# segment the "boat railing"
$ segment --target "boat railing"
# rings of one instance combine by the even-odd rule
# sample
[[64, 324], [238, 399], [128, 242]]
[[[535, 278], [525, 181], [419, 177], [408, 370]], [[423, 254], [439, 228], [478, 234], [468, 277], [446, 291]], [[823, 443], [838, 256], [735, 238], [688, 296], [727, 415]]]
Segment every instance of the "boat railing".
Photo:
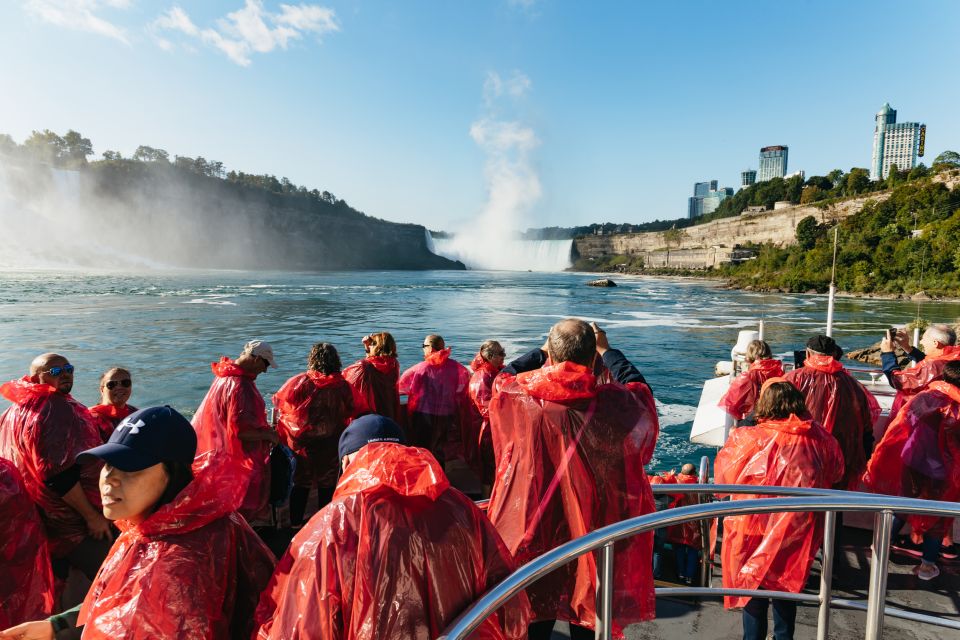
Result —
[[[865, 639], [877, 640], [882, 637], [885, 616], [953, 629], [960, 630], [960, 620], [920, 613], [885, 605], [891, 539], [894, 514], [911, 514], [952, 518], [960, 517], [960, 503], [943, 502], [843, 491], [804, 488], [705, 484], [701, 464], [701, 484], [652, 486], [655, 493], [696, 495], [701, 497], [721, 495], [776, 496], [703, 503], [648, 514], [612, 524], [561, 545], [522, 566], [485, 594], [455, 620], [437, 640], [463, 640], [485, 620], [524, 589], [557, 569], [587, 553], [597, 553], [596, 638], [606, 640], [612, 638], [613, 584], [615, 561], [613, 544], [630, 537], [664, 527], [727, 516], [795, 512], [824, 513], [824, 535], [819, 592], [815, 593], [793, 593], [774, 591], [700, 587], [656, 588], [656, 596], [695, 597], [733, 596], [771, 598], [818, 605], [819, 609], [817, 633], [818, 640], [829, 638], [831, 608], [866, 611]], [[866, 512], [875, 514], [869, 582], [866, 600], [835, 598], [831, 595], [836, 517], [837, 512]]]

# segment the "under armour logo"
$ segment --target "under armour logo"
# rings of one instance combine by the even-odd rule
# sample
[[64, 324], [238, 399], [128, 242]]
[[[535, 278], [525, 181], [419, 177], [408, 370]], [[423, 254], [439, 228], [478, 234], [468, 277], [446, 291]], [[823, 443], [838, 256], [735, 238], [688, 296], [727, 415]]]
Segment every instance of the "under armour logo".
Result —
[[130, 434], [140, 434], [140, 428], [146, 426], [144, 422], [138, 419], [138, 421], [134, 423], [126, 422], [122, 423], [118, 428], [121, 429], [128, 428]]

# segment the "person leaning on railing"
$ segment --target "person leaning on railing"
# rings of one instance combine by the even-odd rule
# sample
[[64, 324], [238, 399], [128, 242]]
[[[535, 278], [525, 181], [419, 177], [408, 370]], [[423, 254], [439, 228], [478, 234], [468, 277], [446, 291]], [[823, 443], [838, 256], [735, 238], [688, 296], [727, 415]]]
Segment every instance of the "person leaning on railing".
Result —
[[[835, 438], [807, 414], [803, 395], [790, 383], [781, 378], [773, 378], [765, 383], [756, 407], [757, 426], [734, 429], [715, 460], [715, 480], [719, 484], [822, 488], [829, 488], [842, 477], [844, 468], [842, 451]], [[723, 587], [730, 589], [768, 590], [798, 593], [803, 588], [823, 536], [822, 515], [800, 512], [725, 517], [723, 525], [722, 566]], [[766, 640], [769, 599], [743, 596], [726, 596], [726, 608], [743, 608], [744, 640]], [[792, 640], [795, 625], [796, 603], [784, 600], [773, 600], [774, 631], [776, 640]], [[733, 500], [750, 499], [751, 495], [733, 496]]]

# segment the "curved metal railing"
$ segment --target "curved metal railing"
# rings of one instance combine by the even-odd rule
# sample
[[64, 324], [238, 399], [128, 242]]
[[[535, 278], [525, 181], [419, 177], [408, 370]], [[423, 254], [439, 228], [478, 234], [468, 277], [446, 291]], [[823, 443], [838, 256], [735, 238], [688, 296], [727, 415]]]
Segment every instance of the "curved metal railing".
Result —
[[[820, 589], [818, 594], [715, 588], [709, 587], [657, 588], [657, 596], [717, 596], [726, 595], [782, 599], [819, 605], [817, 639], [824, 640], [829, 636], [830, 611], [832, 607], [866, 611], [865, 640], [879, 640], [882, 636], [884, 615], [959, 630], [960, 621], [885, 606], [887, 574], [894, 513], [960, 518], [960, 503], [930, 501], [853, 492], [790, 487], [772, 487], [698, 484], [694, 485], [658, 485], [653, 487], [656, 493], [771, 495], [784, 497], [759, 498], [700, 504], [648, 514], [609, 525], [566, 543], [525, 564], [485, 594], [455, 620], [438, 640], [463, 640], [485, 620], [521, 591], [558, 568], [589, 552], [598, 551], [597, 638], [610, 639], [612, 634], [614, 543], [638, 534], [691, 521], [727, 516], [788, 512], [824, 512], [824, 542]], [[834, 548], [834, 531], [837, 512], [871, 512], [876, 514], [872, 547], [872, 555], [867, 602], [830, 597]]]

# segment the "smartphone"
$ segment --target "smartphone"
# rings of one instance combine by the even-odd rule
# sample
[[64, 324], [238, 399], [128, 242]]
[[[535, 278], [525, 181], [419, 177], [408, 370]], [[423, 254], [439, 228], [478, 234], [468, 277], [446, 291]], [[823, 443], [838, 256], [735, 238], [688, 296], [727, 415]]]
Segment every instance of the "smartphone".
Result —
[[897, 334], [898, 331], [896, 327], [890, 327], [887, 331], [888, 337], [890, 341], [895, 342], [896, 342]]

